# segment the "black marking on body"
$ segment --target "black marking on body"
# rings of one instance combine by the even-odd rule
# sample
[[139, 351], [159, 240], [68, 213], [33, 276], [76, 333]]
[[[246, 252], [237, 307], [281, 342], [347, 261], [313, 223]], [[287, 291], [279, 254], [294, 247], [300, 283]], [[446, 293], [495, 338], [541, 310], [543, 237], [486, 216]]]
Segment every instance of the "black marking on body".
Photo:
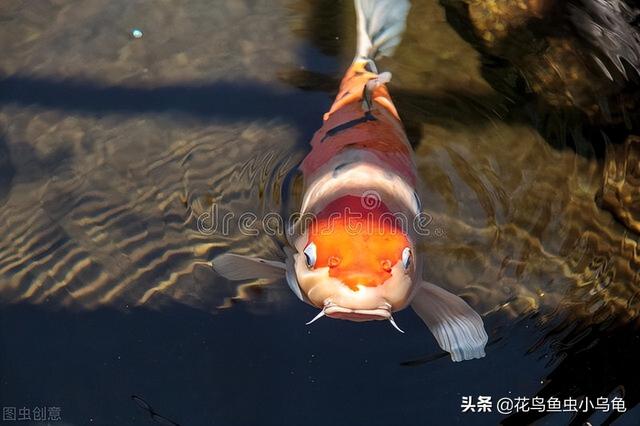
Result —
[[420, 199], [417, 193], [418, 192], [414, 192], [413, 194], [415, 201], [417, 205], [418, 212], [421, 212], [422, 210], [422, 204]]
[[356, 162], [354, 161], [347, 161], [349, 162], [342, 163], [335, 167], [332, 174], [332, 177], [335, 178], [339, 175], [341, 171], [342, 171], [348, 166]]
[[358, 124], [365, 123], [371, 121], [377, 121], [377, 119], [370, 111], [366, 111], [364, 116], [344, 123], [337, 126], [327, 131], [325, 135], [321, 140], [321, 144], [327, 137], [332, 137], [341, 132], [349, 129], [358, 125]]

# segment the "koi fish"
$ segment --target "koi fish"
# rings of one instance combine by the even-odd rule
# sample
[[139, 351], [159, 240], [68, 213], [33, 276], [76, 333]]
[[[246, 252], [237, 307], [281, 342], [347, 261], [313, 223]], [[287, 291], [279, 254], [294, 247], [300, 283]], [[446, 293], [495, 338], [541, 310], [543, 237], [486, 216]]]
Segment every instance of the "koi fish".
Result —
[[411, 306], [432, 332], [441, 348], [449, 352], [453, 362], [483, 357], [487, 338], [482, 319], [463, 299], [422, 279], [422, 264], [415, 250], [420, 233], [395, 219], [402, 217], [414, 218], [421, 213], [421, 203], [416, 188], [418, 177], [411, 147], [386, 86], [391, 73], [377, 71], [375, 59], [392, 54], [401, 39], [410, 5], [407, 0], [355, 0], [357, 19], [357, 55], [343, 78], [338, 95], [311, 142], [311, 150], [299, 166], [305, 181], [300, 217], [287, 237], [291, 247], [285, 247], [286, 263], [226, 253], [213, 258], [213, 267], [221, 275], [232, 280], [285, 277], [290, 289], [301, 300], [321, 310], [307, 325], [324, 316], [354, 321], [387, 320], [402, 333], [393, 318], [392, 313]]

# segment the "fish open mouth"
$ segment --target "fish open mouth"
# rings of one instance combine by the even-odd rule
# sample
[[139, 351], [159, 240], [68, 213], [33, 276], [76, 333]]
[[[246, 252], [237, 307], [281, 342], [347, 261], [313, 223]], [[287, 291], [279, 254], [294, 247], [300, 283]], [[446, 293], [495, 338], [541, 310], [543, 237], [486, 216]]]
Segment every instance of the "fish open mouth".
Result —
[[350, 309], [335, 305], [331, 305], [324, 309], [325, 315], [331, 318], [347, 320], [359, 322], [378, 320], [389, 320], [391, 317], [391, 313], [388, 307], [382, 307], [375, 309]]

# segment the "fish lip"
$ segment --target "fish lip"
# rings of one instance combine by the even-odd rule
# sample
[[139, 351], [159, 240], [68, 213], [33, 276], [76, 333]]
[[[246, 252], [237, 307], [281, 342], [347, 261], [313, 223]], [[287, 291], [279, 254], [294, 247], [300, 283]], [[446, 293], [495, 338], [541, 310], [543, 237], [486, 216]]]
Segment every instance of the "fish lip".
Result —
[[326, 307], [324, 310], [326, 316], [336, 319], [341, 319], [359, 322], [375, 320], [388, 320], [391, 316], [390, 308], [385, 305], [374, 309], [351, 309], [333, 304]]

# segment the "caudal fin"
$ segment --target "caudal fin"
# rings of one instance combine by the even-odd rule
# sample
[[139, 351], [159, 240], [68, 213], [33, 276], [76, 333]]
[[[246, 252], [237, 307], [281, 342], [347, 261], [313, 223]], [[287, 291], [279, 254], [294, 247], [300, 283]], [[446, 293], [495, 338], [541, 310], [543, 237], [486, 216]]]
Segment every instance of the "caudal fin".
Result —
[[375, 60], [383, 56], [391, 56], [400, 42], [406, 25], [406, 19], [410, 6], [409, 0], [355, 0], [358, 33], [357, 38], [357, 49], [356, 60], [363, 59]]

